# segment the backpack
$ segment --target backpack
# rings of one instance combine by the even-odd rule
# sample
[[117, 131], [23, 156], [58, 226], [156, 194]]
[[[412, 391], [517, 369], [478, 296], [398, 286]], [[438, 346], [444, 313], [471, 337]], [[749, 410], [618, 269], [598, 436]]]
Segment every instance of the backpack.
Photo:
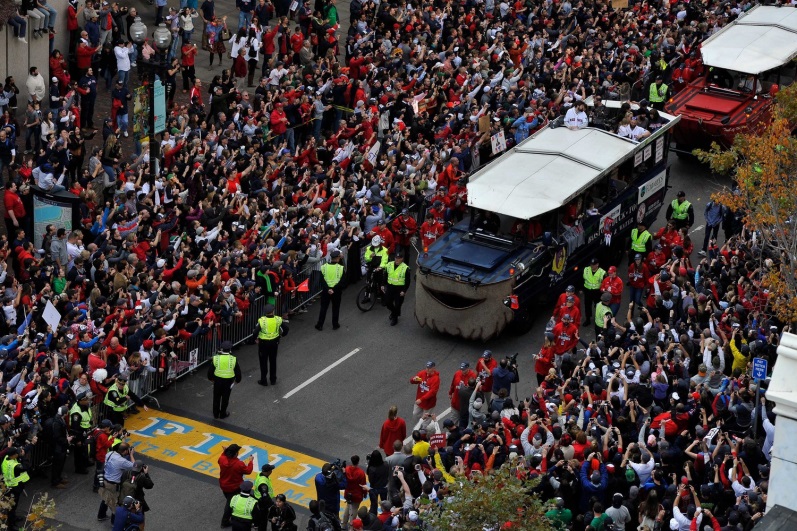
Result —
[[320, 513], [319, 517], [312, 517], [309, 521], [307, 529], [309, 531], [336, 531], [340, 529], [339, 525], [337, 528], [336, 528], [325, 513]]

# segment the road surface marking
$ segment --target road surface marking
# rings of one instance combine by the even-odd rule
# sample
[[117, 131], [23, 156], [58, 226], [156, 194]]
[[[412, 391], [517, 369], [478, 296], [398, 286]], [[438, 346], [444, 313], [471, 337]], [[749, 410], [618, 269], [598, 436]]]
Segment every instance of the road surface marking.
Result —
[[310, 378], [283, 396], [283, 399], [287, 399], [295, 394], [321, 377], [359, 352], [362, 349], [358, 347], [353, 350], [315, 375]]
[[[438, 422], [440, 422], [442, 418], [446, 416], [450, 413], [451, 413], [452, 409], [453, 408], [449, 407], [447, 409], [440, 413], [437, 417]], [[412, 437], [411, 435], [404, 440], [404, 444], [408, 444], [408, 443], [412, 442]]]
[[131, 444], [135, 449], [136, 456], [164, 462], [214, 478], [219, 476], [218, 459], [224, 447], [234, 443], [243, 447], [238, 457], [243, 460], [254, 458], [253, 471], [248, 478], [254, 481], [262, 465], [269, 463], [276, 467], [271, 476], [275, 493], [282, 493], [295, 504], [307, 507], [310, 501], [316, 498], [314, 479], [326, 461], [306, 454], [217, 427], [187, 418], [159, 411], [149, 410], [128, 418], [125, 426], [131, 434]]
[[689, 234], [693, 234], [696, 232], [703, 230], [705, 227], [705, 225], [700, 225], [691, 230]]

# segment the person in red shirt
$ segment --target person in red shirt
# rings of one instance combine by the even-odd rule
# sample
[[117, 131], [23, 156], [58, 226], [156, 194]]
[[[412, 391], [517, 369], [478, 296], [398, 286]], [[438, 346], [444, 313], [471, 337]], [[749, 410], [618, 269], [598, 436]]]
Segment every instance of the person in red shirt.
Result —
[[11, 235], [15, 234], [17, 229], [19, 229], [26, 215], [25, 207], [20, 197], [17, 192], [18, 190], [17, 185], [14, 181], [10, 181], [4, 193], [5, 217], [5, 221], [7, 230], [7, 234]]
[[579, 340], [578, 327], [572, 321], [572, 317], [568, 314], [562, 315], [562, 321], [556, 324], [552, 330], [555, 342], [554, 351], [557, 357], [562, 355], [572, 350]]
[[413, 424], [417, 423], [424, 413], [431, 413], [431, 411], [436, 405], [437, 394], [440, 386], [440, 380], [439, 373], [435, 368], [436, 365], [434, 361], [427, 361], [426, 368], [418, 372], [414, 377], [409, 380], [411, 384], [417, 385], [416, 394], [416, 398], [413, 410]]
[[244, 476], [252, 473], [254, 459], [252, 455], [245, 461], [241, 461], [238, 457], [241, 447], [235, 443], [225, 447], [217, 462], [219, 466], [219, 484], [226, 501], [224, 511], [222, 518], [221, 527], [228, 527], [232, 524], [230, 520], [232, 515], [230, 504], [231, 498], [240, 492], [240, 486], [245, 479]]
[[648, 310], [653, 314], [657, 308], [656, 301], [656, 297], [671, 289], [672, 285], [670, 281], [670, 273], [663, 271], [659, 274], [649, 277], [648, 282], [649, 293], [646, 302]]
[[93, 491], [98, 492], [100, 486], [99, 481], [100, 474], [104, 474], [104, 469], [107, 452], [111, 449], [114, 439], [111, 435], [113, 425], [110, 419], [103, 419], [99, 426], [100, 430], [95, 439], [95, 465], [96, 469], [94, 478]]
[[386, 456], [391, 456], [394, 452], [394, 444], [397, 440], [402, 444], [407, 435], [406, 423], [403, 418], [397, 416], [397, 406], [393, 405], [389, 410], [388, 417], [383, 424], [380, 433], [379, 447], [384, 451]]
[[572, 296], [574, 299], [574, 306], [580, 309], [581, 303], [580, 298], [576, 295], [575, 291], [575, 286], [571, 285], [568, 285], [564, 293], [560, 294], [558, 298], [556, 303], [555, 308], [562, 306], [566, 303], [567, 297]]
[[[184, 42], [181, 48], [181, 61], [183, 85], [183, 93], [187, 93], [189, 89], [193, 87], [196, 79], [195, 70], [195, 58], [198, 52], [197, 46], [190, 42]], [[201, 102], [201, 95], [200, 97], [200, 104]]]
[[283, 134], [284, 136], [287, 130], [288, 119], [283, 109], [283, 105], [281, 102], [277, 102], [274, 109], [271, 113], [270, 117], [271, 133], [276, 136], [275, 141], [275, 145], [280, 144], [284, 139]]
[[344, 498], [346, 501], [346, 506], [344, 510], [342, 522], [342, 529], [348, 529], [349, 518], [353, 519], [357, 517], [357, 512], [367, 492], [363, 487], [367, 485], [367, 479], [365, 473], [359, 466], [360, 458], [357, 454], [351, 457], [349, 465], [345, 467], [344, 471], [347, 481], [344, 491]]
[[372, 230], [367, 237], [372, 238], [377, 235], [382, 238], [383, 246], [387, 248], [390, 255], [394, 254], [396, 246], [394, 237], [392, 233], [385, 223], [385, 219], [380, 219], [377, 224]]
[[450, 399], [452, 415], [451, 416], [452, 421], [456, 424], [459, 422], [461, 403], [460, 405], [459, 390], [460, 389], [467, 386], [470, 379], [475, 379], [477, 376], [476, 372], [470, 369], [470, 365], [467, 361], [460, 364], [460, 368], [454, 375], [451, 382], [448, 395]]
[[452, 217], [458, 221], [462, 220], [467, 209], [467, 193], [466, 178], [459, 178], [455, 184], [451, 185], [448, 194], [449, 203]]
[[647, 262], [649, 267], [649, 271], [653, 272], [661, 269], [668, 260], [668, 258], [664, 250], [663, 245], [659, 243], [654, 246], [654, 250], [648, 254], [647, 258]]
[[402, 250], [407, 256], [411, 247], [411, 238], [417, 233], [417, 222], [409, 213], [408, 209], [404, 208], [399, 215], [395, 218], [391, 224], [391, 228], [393, 232], [397, 250]]
[[494, 359], [490, 350], [485, 350], [476, 365], [476, 369], [477, 375], [482, 377], [482, 389], [492, 389], [493, 381], [493, 370], [498, 366], [498, 362]]
[[421, 226], [420, 232], [424, 251], [445, 232], [444, 226], [436, 219], [433, 213], [430, 210], [426, 215], [426, 221]]
[[554, 367], [555, 351], [555, 335], [551, 332], [546, 332], [544, 342], [539, 354], [535, 356], [535, 369], [538, 385], [540, 385], [545, 379], [548, 374], [550, 369]]
[[561, 321], [564, 315], [569, 315], [577, 327], [581, 321], [580, 308], [576, 304], [576, 297], [573, 295], [566, 295], [564, 304], [555, 308], [553, 317], [557, 323]]
[[636, 307], [640, 307], [642, 302], [644, 291], [648, 279], [650, 275], [650, 271], [641, 254], [637, 253], [634, 257], [633, 261], [628, 268], [628, 284], [630, 288], [630, 298]]
[[657, 239], [662, 246], [665, 255], [668, 260], [671, 256], [673, 246], [680, 245], [680, 236], [673, 220], [669, 220], [664, 228], [663, 226], [652, 238]]
[[607, 271], [607, 275], [603, 280], [600, 288], [601, 292], [607, 292], [612, 296], [609, 304], [613, 315], [617, 316], [620, 308], [623, 286], [623, 281], [617, 275], [617, 268], [614, 266], [610, 266]]

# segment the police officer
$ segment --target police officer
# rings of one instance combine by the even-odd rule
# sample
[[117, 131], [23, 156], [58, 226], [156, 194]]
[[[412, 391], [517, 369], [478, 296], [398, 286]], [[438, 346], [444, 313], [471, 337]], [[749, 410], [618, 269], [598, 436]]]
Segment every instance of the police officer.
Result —
[[600, 288], [606, 273], [599, 265], [599, 260], [596, 258], [592, 258], [589, 267], [584, 268], [583, 274], [584, 286], [584, 305], [585, 315], [584, 324], [587, 324], [592, 318], [594, 307], [601, 295]]
[[685, 227], [688, 229], [694, 224], [694, 210], [690, 202], [686, 200], [686, 195], [684, 191], [679, 191], [676, 198], [671, 203], [668, 207], [666, 215], [668, 220], [674, 220], [677, 229]]
[[2, 473], [4, 482], [6, 487], [14, 499], [7, 511], [6, 521], [11, 529], [16, 529], [16, 512], [19, 499], [25, 487], [30, 478], [24, 465], [19, 462], [20, 452], [18, 448], [14, 447], [9, 447], [2, 462]]
[[72, 443], [75, 447], [75, 472], [79, 474], [84, 474], [88, 473], [89, 457], [86, 435], [91, 431], [93, 418], [90, 406], [90, 401], [91, 395], [87, 392], [82, 392], [77, 395], [77, 401], [74, 403], [69, 412], [70, 418], [70, 430], [73, 437]]
[[344, 268], [342, 264], [340, 264], [341, 254], [339, 250], [333, 250], [330, 255], [331, 262], [321, 266], [322, 286], [320, 311], [318, 321], [315, 327], [317, 330], [322, 331], [330, 301], [332, 304], [332, 326], [334, 331], [340, 328], [339, 317], [339, 312], [343, 286]]
[[241, 484], [240, 493], [233, 496], [230, 502], [230, 507], [232, 512], [231, 521], [233, 531], [251, 531], [254, 518], [258, 518], [257, 509], [257, 500], [252, 495], [253, 483], [250, 481], [245, 481]]
[[260, 372], [261, 376], [258, 384], [264, 386], [268, 386], [269, 367], [271, 374], [270, 382], [273, 386], [277, 380], [277, 354], [280, 337], [288, 334], [289, 330], [281, 317], [274, 315], [275, 311], [275, 307], [268, 303], [265, 308], [266, 315], [259, 318], [255, 327], [256, 341], [258, 344]]
[[367, 269], [381, 272], [388, 265], [388, 250], [383, 245], [383, 240], [379, 235], [372, 237], [371, 244], [365, 251], [364, 256], [365, 265]]
[[385, 303], [390, 312], [389, 318], [391, 326], [395, 326], [401, 313], [401, 307], [410, 284], [410, 269], [404, 261], [404, 256], [403, 251], [397, 251], [394, 261], [388, 263], [385, 269], [387, 276], [387, 284], [385, 290]]
[[[253, 495], [258, 501], [261, 497], [266, 496], [273, 499], [274, 495], [274, 491], [270, 476], [275, 467], [269, 463], [268, 463], [261, 466], [261, 471], [255, 480], [254, 485]], [[265, 492], [262, 492], [261, 486], [265, 486]]]
[[647, 229], [647, 224], [643, 221], [638, 223], [636, 228], [632, 229], [631, 236], [630, 256], [633, 256], [637, 253], [641, 253], [645, 255], [652, 251], [652, 242], [653, 238], [651, 234]]
[[116, 381], [109, 389], [103, 401], [106, 411], [106, 417], [114, 423], [124, 426], [124, 414], [129, 406], [128, 397], [137, 405], [148, 411], [147, 407], [137, 395], [129, 390], [127, 383], [130, 375], [126, 372], [121, 372], [116, 377]]
[[227, 409], [232, 388], [234, 383], [240, 383], [242, 376], [241, 368], [237, 361], [236, 357], [231, 354], [232, 347], [232, 343], [228, 341], [224, 341], [221, 345], [218, 353], [213, 356], [208, 372], [208, 379], [214, 383], [213, 392], [213, 413], [214, 419], [225, 418], [229, 416]]
[[609, 321], [606, 320], [607, 316], [609, 320], [614, 316], [610, 307], [611, 295], [609, 292], [603, 292], [600, 297], [600, 301], [595, 308], [595, 319], [594, 323], [595, 327], [595, 336], [605, 334]]

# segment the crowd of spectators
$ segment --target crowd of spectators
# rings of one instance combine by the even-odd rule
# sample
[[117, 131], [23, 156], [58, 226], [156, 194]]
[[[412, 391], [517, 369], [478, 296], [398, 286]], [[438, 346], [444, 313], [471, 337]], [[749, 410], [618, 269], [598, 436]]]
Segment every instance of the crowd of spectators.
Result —
[[[0, 278], [4, 286], [0, 352], [9, 415], [2, 435], [19, 447], [34, 443], [42, 421], [87, 388], [98, 402], [120, 374], [155, 386], [168, 384], [169, 361], [184, 341], [241, 316], [255, 297], [293, 296], [296, 279], [340, 249], [349, 257], [348, 281], [359, 279], [359, 248], [403, 210], [428, 216], [419, 233], [427, 246], [465, 212], [467, 175], [493, 158], [490, 137], [502, 130], [510, 147], [559, 117], [568, 127], [599, 126], [637, 140], [654, 130], [675, 68], [695, 54], [699, 43], [751, 6], [742, 2], [675, 3], [642, 1], [620, 10], [607, 3], [557, 2], [407, 3], [351, 1], [349, 22], [339, 20], [335, 0], [239, 2], [238, 30], [207, 0], [170, 9], [158, 1], [158, 14], [175, 36], [159, 75], [166, 87], [169, 116], [156, 161], [135, 132], [131, 88], [144, 63], [157, 53], [149, 42], [133, 45], [129, 29], [137, 12], [115, 3], [69, 2], [70, 50], [52, 52], [48, 75], [33, 67], [22, 88], [9, 76], [0, 93], [0, 183], [4, 185], [7, 235], [0, 237]], [[524, 462], [524, 474], [541, 476], [540, 493], [557, 501], [556, 519], [571, 512], [582, 529], [607, 515], [626, 524], [689, 529], [693, 517], [748, 526], [758, 518], [766, 498], [767, 452], [747, 435], [755, 417], [771, 434], [748, 374], [749, 355], [773, 357], [778, 335], [758, 283], [763, 272], [751, 261], [764, 252], [747, 233], [738, 234], [694, 267], [684, 253], [651, 270], [659, 290], [648, 310], [612, 322], [585, 353], [558, 356], [530, 402], [485, 396], [464, 423], [445, 421], [449, 450], [433, 451], [432, 464], [411, 445], [404, 458], [430, 468], [425, 483], [406, 465], [404, 478], [387, 473], [388, 494], [409, 490], [414, 498], [439, 496], [447, 477]], [[69, 231], [51, 224], [34, 242], [32, 216], [22, 200], [32, 187], [80, 196], [81, 224]], [[43, 0], [4, 3], [0, 17], [21, 39], [34, 16], [36, 37], [54, 26], [56, 15]], [[49, 327], [41, 315], [49, 300], [64, 317], [56, 330]], [[614, 118], [601, 107], [608, 100], [640, 102]], [[198, 80], [194, 66], [205, 57], [219, 69], [212, 79]], [[110, 117], [94, 122], [97, 94], [112, 101]], [[425, 416], [418, 431], [434, 432], [439, 428]]]

